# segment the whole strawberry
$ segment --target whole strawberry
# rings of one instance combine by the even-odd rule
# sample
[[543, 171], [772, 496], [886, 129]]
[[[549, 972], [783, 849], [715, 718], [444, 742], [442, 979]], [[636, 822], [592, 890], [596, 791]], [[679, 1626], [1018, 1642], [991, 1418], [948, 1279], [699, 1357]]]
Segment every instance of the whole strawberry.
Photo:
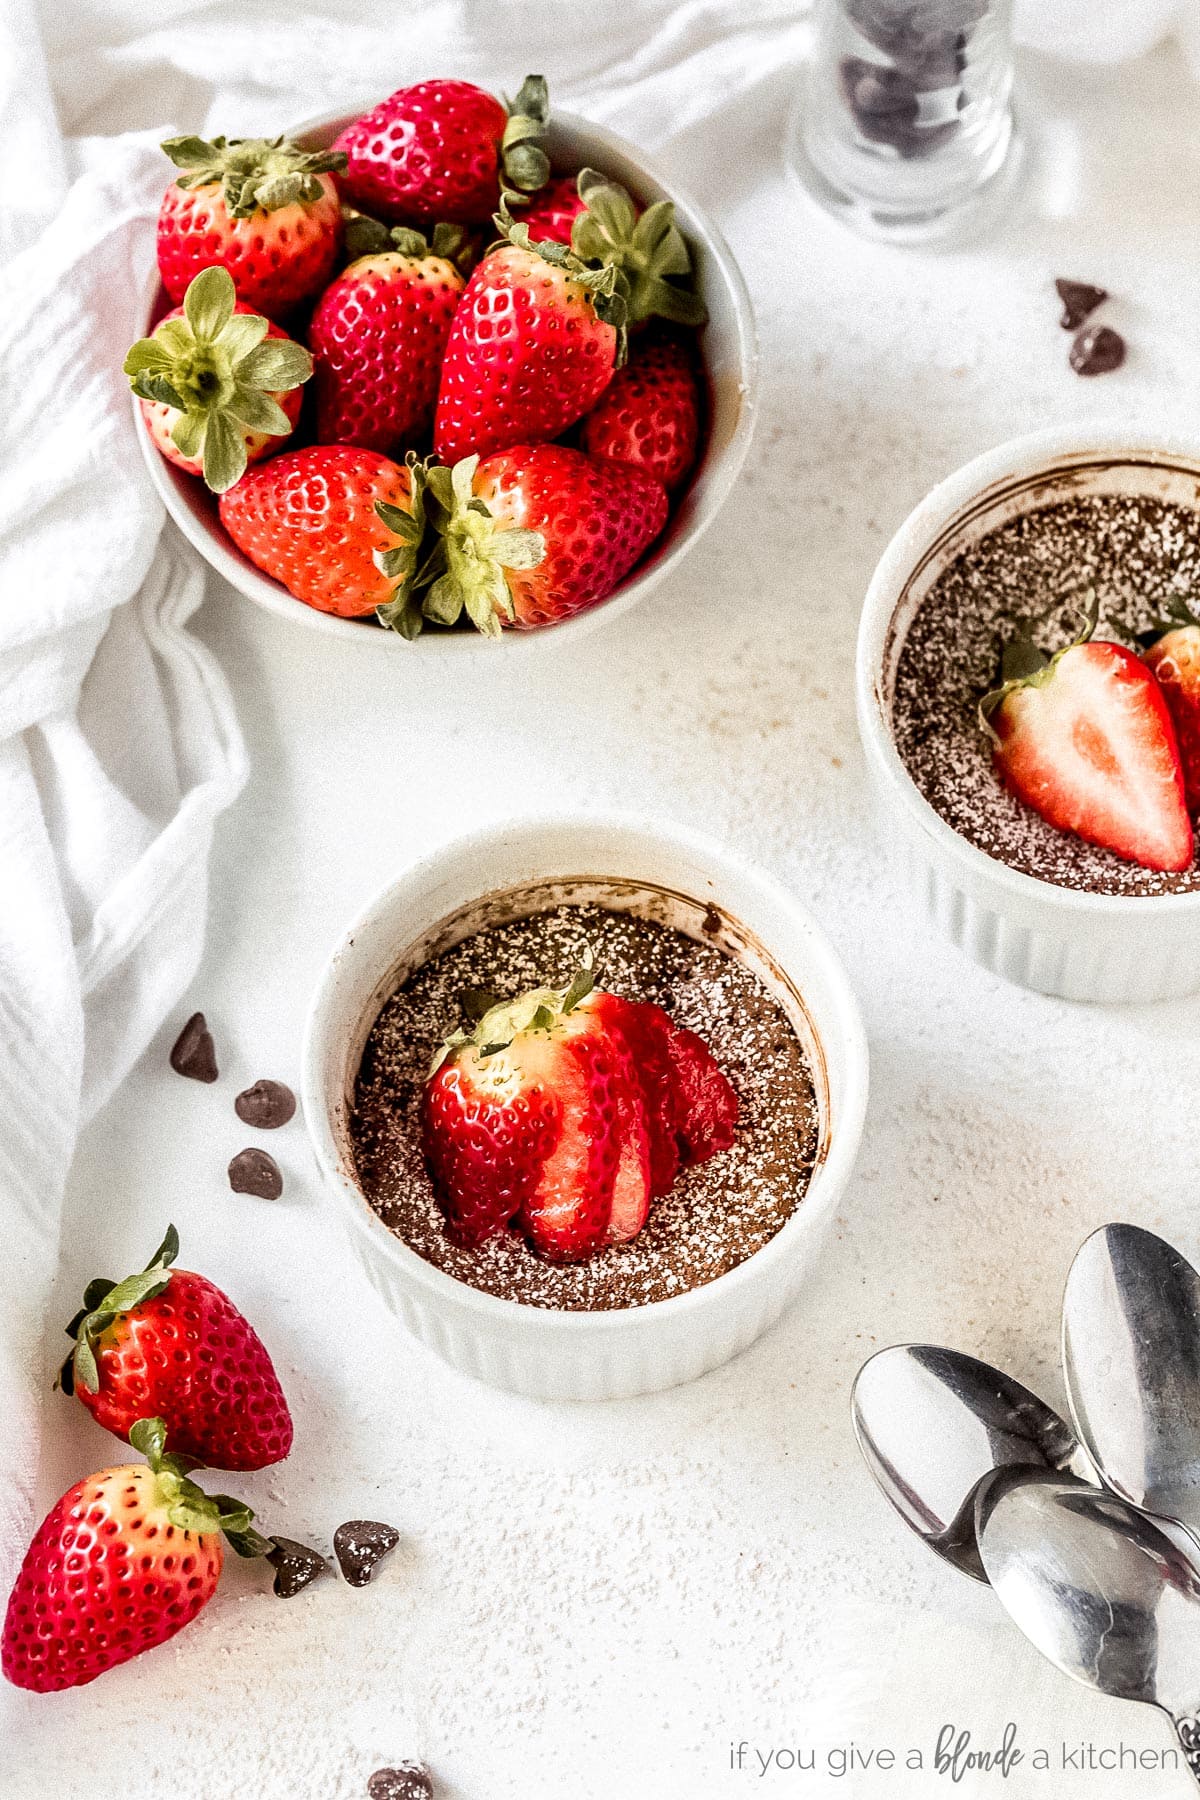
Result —
[[465, 281], [454, 259], [464, 250], [464, 234], [459, 226], [437, 226], [430, 242], [412, 229], [396, 227], [384, 237], [386, 250], [356, 258], [322, 294], [310, 324], [309, 341], [315, 359], [318, 439], [325, 444], [356, 445], [387, 452], [406, 448], [430, 433], [446, 341]]
[[[490, 252], [475, 269], [454, 315], [442, 367], [435, 422], [434, 448], [441, 461], [452, 464], [467, 456], [556, 438], [588, 411], [607, 387], [618, 359], [623, 305], [614, 297], [614, 271], [590, 269], [569, 251], [548, 243], [540, 250], [514, 240]], [[525, 227], [513, 227], [513, 238], [522, 236]]]
[[442, 537], [438, 574], [423, 596], [423, 616], [442, 624], [455, 624], [463, 612], [485, 634], [496, 637], [504, 628], [527, 629], [555, 623], [607, 598], [665, 526], [669, 502], [661, 482], [637, 469], [593, 460], [581, 452], [555, 443], [506, 450], [482, 460], [471, 457], [450, 469], [429, 470], [427, 505], [431, 524]]
[[533, 243], [549, 241], [571, 246], [574, 222], [586, 208], [586, 201], [580, 193], [577, 177], [567, 175], [553, 178], [520, 211], [519, 218], [526, 227]]
[[420, 612], [411, 605], [411, 590], [423, 529], [421, 473], [367, 449], [319, 445], [285, 453], [254, 469], [221, 498], [220, 517], [231, 538], [252, 562], [307, 605], [345, 618], [378, 612], [382, 623], [410, 636], [420, 627]]
[[1187, 805], [1192, 813], [1200, 812], [1200, 622], [1184, 601], [1177, 601], [1169, 610], [1174, 621], [1155, 638], [1144, 652], [1145, 660], [1161, 689], [1175, 728], [1183, 772]]
[[83, 1307], [66, 1329], [77, 1342], [59, 1377], [65, 1391], [74, 1393], [99, 1424], [125, 1439], [136, 1421], [154, 1413], [165, 1419], [174, 1451], [205, 1465], [251, 1471], [279, 1461], [289, 1453], [294, 1435], [290, 1414], [270, 1357], [253, 1328], [225, 1294], [203, 1276], [172, 1267], [180, 1245], [173, 1226], [146, 1270], [117, 1284], [98, 1279], [87, 1286]]
[[152, 335], [133, 344], [123, 363], [150, 435], [162, 455], [189, 474], [202, 475], [208, 488], [221, 493], [239, 479], [247, 466], [276, 450], [297, 424], [302, 402], [302, 385], [313, 372], [310, 353], [243, 302], [235, 302], [234, 282], [224, 268], [212, 267], [191, 281], [182, 304], [159, 323]]
[[650, 331], [632, 345], [628, 362], [618, 371], [583, 424], [580, 439], [582, 449], [594, 458], [635, 466], [656, 477], [669, 491], [680, 487], [695, 462], [700, 426], [701, 392], [692, 351], [680, 338]]
[[544, 78], [527, 76], [510, 113], [495, 97], [470, 83], [454, 80], [431, 80], [398, 90], [339, 134], [334, 149], [347, 159], [341, 187], [358, 208], [387, 220], [425, 226], [441, 220], [467, 224], [487, 222], [499, 203], [501, 174], [511, 187], [526, 193], [541, 188], [550, 171], [541, 143], [546, 131], [548, 99]]
[[165, 1451], [166, 1433], [162, 1418], [143, 1418], [133, 1425], [129, 1439], [148, 1461], [108, 1468], [77, 1483], [63, 1495], [38, 1528], [23, 1561], [7, 1606], [0, 1656], [4, 1676], [16, 1686], [41, 1693], [79, 1686], [174, 1636], [196, 1617], [215, 1592], [223, 1564], [222, 1533], [243, 1554], [266, 1555], [273, 1546], [253, 1530], [250, 1510], [222, 1496], [210, 1498], [187, 1476], [187, 1461]]
[[341, 204], [332, 173], [345, 167], [345, 157], [339, 151], [310, 151], [286, 141], [183, 137], [164, 141], [163, 150], [183, 172], [165, 193], [159, 213], [157, 240], [159, 270], [170, 298], [179, 302], [192, 279], [205, 268], [217, 264], [229, 270], [241, 301], [274, 317], [284, 315], [320, 290], [335, 266], [341, 237]]

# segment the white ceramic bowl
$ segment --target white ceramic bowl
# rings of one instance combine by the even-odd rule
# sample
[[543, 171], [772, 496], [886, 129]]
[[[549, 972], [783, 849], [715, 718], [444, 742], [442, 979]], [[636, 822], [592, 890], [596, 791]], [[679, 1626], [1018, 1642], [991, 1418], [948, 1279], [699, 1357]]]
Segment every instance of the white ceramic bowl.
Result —
[[1134, 434], [1129, 427], [1079, 424], [1042, 431], [1002, 445], [971, 462], [937, 486], [900, 527], [876, 569], [865, 600], [858, 641], [857, 694], [859, 726], [881, 819], [894, 854], [932, 924], [981, 965], [1022, 986], [1075, 1000], [1117, 1003], [1175, 997], [1200, 987], [1200, 893], [1120, 897], [1079, 892], [1043, 882], [992, 858], [962, 837], [932, 808], [914, 783], [895, 748], [890, 721], [895, 674], [906, 631], [924, 595], [959, 551], [1002, 523], [1038, 506], [1089, 493], [1139, 494], [1171, 499], [1195, 508], [1200, 494], [1200, 449], [1195, 440]]
[[[707, 529], [727, 497], [744, 462], [755, 422], [758, 356], [753, 313], [745, 282], [721, 233], [693, 200], [664, 179], [638, 150], [600, 125], [554, 110], [548, 146], [556, 171], [592, 165], [622, 182], [642, 203], [665, 197], [674, 200], [677, 220], [693, 252], [698, 286], [710, 314], [700, 339], [708, 377], [710, 418], [704, 455], [664, 532], [643, 561], [608, 600], [548, 629], [504, 633], [498, 644], [473, 631], [425, 631], [414, 645], [366, 620], [341, 619], [305, 605], [256, 568], [236, 547], [220, 525], [216, 501], [199, 480], [175, 469], [155, 449], [134, 400], [139, 437], [149, 472], [172, 518], [195, 548], [235, 589], [272, 612], [325, 634], [410, 659], [529, 655], [551, 643], [570, 642], [605, 619], [609, 621], [647, 595]], [[358, 113], [336, 113], [310, 119], [290, 128], [285, 135], [314, 147], [326, 147]], [[148, 295], [144, 329], [148, 333], [168, 305], [156, 275]]]
[[[669, 826], [617, 818], [544, 818], [501, 824], [452, 843], [402, 873], [352, 924], [319, 984], [309, 1015], [303, 1058], [303, 1104], [312, 1140], [362, 1264], [387, 1304], [422, 1342], [466, 1374], [533, 1398], [613, 1399], [671, 1386], [710, 1370], [745, 1348], [781, 1314], [808, 1271], [847, 1183], [859, 1144], [867, 1095], [867, 1048], [858, 1008], [835, 955], [811, 917], [788, 892], [709, 842]], [[780, 1000], [805, 1044], [816, 1076], [820, 1113], [819, 1155], [808, 1194], [779, 1233], [743, 1264], [707, 1285], [643, 1307], [597, 1312], [546, 1311], [479, 1291], [427, 1263], [384, 1225], [364, 1199], [354, 1174], [347, 1122], [362, 1048], [381, 1005], [413, 969], [481, 924], [542, 909], [565, 898], [601, 899], [609, 906], [653, 916], [698, 936], [707, 907], [716, 909], [723, 923], [715, 941], [751, 964]]]

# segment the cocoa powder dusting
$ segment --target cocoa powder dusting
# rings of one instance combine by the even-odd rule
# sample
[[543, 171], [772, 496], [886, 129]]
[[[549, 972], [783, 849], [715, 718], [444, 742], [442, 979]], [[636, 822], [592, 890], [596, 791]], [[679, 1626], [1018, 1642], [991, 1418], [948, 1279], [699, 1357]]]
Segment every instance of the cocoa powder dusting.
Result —
[[[571, 1310], [604, 1310], [642, 1305], [701, 1286], [740, 1264], [777, 1233], [804, 1197], [812, 1172], [819, 1134], [819, 1112], [812, 1072], [791, 1022], [756, 974], [713, 944], [697, 942], [669, 927], [591, 905], [564, 905], [475, 933], [420, 968], [383, 1007], [365, 1046], [350, 1128], [357, 1173], [367, 1199], [389, 1228], [429, 1262], [476, 1288], [533, 1306]], [[739, 1095], [737, 1139], [727, 1152], [683, 1172], [671, 1193], [652, 1202], [648, 1223], [633, 1242], [609, 1247], [587, 1263], [558, 1267], [541, 1261], [514, 1230], [470, 1251], [451, 1244], [421, 1156], [419, 1119], [422, 1089], [432, 1053], [443, 1037], [461, 1021], [460, 995], [483, 986], [507, 997], [538, 984], [563, 985], [588, 944], [594, 950], [599, 984], [630, 999], [653, 1001], [704, 1038]]]
[[1095, 494], [1029, 511], [986, 535], [945, 569], [916, 611], [898, 658], [891, 724], [898, 751], [922, 794], [948, 823], [977, 848], [1027, 874], [1059, 886], [1113, 895], [1152, 895], [1200, 889], [1200, 868], [1173, 875], [1145, 869], [1051, 826], [1004, 789], [993, 768], [990, 743], [977, 721], [978, 701], [996, 682], [1002, 646], [1018, 618], [1048, 612], [1034, 634], [1044, 649], [1057, 649], [1075, 633], [1077, 608], [1093, 588], [1100, 604], [1098, 635], [1135, 647], [1135, 635], [1156, 623], [1169, 596], [1184, 596], [1200, 607], [1200, 514], [1180, 504], [1144, 497]]

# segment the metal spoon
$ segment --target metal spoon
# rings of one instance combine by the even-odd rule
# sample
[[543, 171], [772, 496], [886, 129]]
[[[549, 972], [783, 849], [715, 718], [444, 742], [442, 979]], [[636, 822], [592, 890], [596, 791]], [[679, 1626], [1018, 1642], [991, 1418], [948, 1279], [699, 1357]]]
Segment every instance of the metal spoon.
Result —
[[934, 1550], [961, 1572], [985, 1583], [987, 1579], [975, 1539], [974, 1499], [980, 1483], [999, 1467], [1011, 1465], [1072, 1472], [1086, 1479], [1092, 1474], [1071, 1429], [1056, 1413], [1019, 1382], [982, 1361], [942, 1347], [918, 1344], [891, 1347], [875, 1354], [862, 1367], [853, 1387], [852, 1414], [860, 1449], [877, 1484], [908, 1525]]
[[1115, 1496], [1070, 1478], [1004, 1471], [980, 1489], [975, 1515], [981, 1558], [998, 1597], [1020, 1629], [1045, 1656], [1071, 1678], [1111, 1696], [1156, 1705], [1171, 1718], [1187, 1765], [1200, 1787], [1200, 1579], [1186, 1557], [1151, 1520]]
[[1181, 1254], [1157, 1235], [1129, 1224], [1111, 1224], [1092, 1234], [1077, 1253], [1068, 1276], [1063, 1308], [1063, 1359], [1071, 1410], [1079, 1435], [1108, 1486], [1127, 1501], [1185, 1529], [1193, 1538], [1200, 1529], [1200, 1275]]

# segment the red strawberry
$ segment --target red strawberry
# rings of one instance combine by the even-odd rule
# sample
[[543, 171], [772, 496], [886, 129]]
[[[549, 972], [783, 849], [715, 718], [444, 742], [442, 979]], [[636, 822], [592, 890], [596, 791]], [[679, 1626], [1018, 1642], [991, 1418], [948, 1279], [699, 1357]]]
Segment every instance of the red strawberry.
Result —
[[432, 469], [428, 476], [432, 523], [443, 536], [445, 569], [423, 597], [424, 616], [443, 624], [454, 624], [464, 610], [479, 630], [496, 637], [503, 627], [523, 629], [554, 623], [608, 597], [666, 524], [667, 494], [658, 481], [636, 469], [593, 461], [581, 452], [559, 445], [540, 445], [501, 452], [481, 462], [472, 457], [450, 469]]
[[491, 251], [477, 267], [467, 285], [452, 324], [441, 373], [434, 432], [435, 453], [446, 463], [524, 443], [539, 442], [557, 437], [591, 408], [610, 380], [618, 355], [618, 331], [604, 314], [612, 310], [603, 272], [591, 271], [565, 250], [565, 265], [554, 267], [538, 251], [511, 243]]
[[580, 441], [583, 450], [597, 459], [632, 465], [656, 477], [669, 491], [680, 486], [694, 464], [700, 427], [700, 389], [692, 353], [679, 338], [656, 334], [641, 337], [631, 348], [629, 361], [617, 372], [594, 408], [584, 419]]
[[111, 1668], [171, 1638], [201, 1611], [216, 1589], [223, 1562], [222, 1532], [243, 1554], [267, 1554], [272, 1545], [252, 1530], [250, 1511], [223, 1497], [209, 1498], [186, 1474], [187, 1463], [166, 1452], [163, 1420], [145, 1418], [134, 1425], [130, 1439], [149, 1461], [105, 1469], [69, 1488], [40, 1525], [25, 1556], [8, 1603], [0, 1659], [4, 1675], [13, 1685], [41, 1693], [86, 1684]]
[[597, 992], [590, 1004], [602, 1019], [607, 1029], [621, 1037], [628, 1048], [641, 1092], [648, 1135], [650, 1197], [660, 1197], [670, 1191], [681, 1165], [677, 1125], [677, 1106], [672, 1065], [667, 1050], [666, 1032], [670, 1022], [665, 1013], [654, 1004], [634, 1002], [606, 992]]
[[730, 1147], [734, 1138], [738, 1113], [737, 1095], [705, 1044], [695, 1033], [674, 1023], [660, 1007], [603, 993], [587, 1003], [600, 1013], [607, 1028], [625, 1040], [641, 1091], [649, 1130], [651, 1193], [657, 1197], [669, 1191], [682, 1164], [702, 1161]]
[[509, 113], [493, 96], [466, 81], [430, 80], [399, 90], [341, 132], [334, 147], [348, 159], [341, 186], [357, 207], [388, 220], [425, 225], [440, 219], [467, 224], [487, 222], [499, 203], [501, 171], [513, 188], [533, 192], [545, 182], [550, 166], [540, 145], [546, 130], [549, 103], [544, 79], [529, 76]]
[[459, 1031], [442, 1046], [422, 1101], [425, 1156], [453, 1238], [475, 1245], [516, 1219], [538, 1253], [553, 1261], [577, 1261], [594, 1253], [609, 1236], [633, 1236], [644, 1222], [649, 1202], [649, 1158], [647, 1124], [628, 1045], [606, 1029], [602, 1014], [592, 1006], [590, 963], [586, 963], [566, 989], [539, 989], [486, 1007], [470, 1031]]
[[221, 498], [220, 514], [226, 529], [243, 554], [305, 604], [342, 617], [364, 616], [378, 609], [382, 621], [411, 636], [410, 603], [409, 590], [422, 530], [421, 475], [368, 449], [314, 446], [281, 454], [250, 472]]
[[284, 315], [324, 286], [335, 265], [341, 236], [341, 203], [331, 171], [343, 169], [346, 158], [337, 151], [309, 151], [283, 140], [213, 140], [185, 137], [166, 141], [162, 147], [175, 165], [185, 171], [164, 194], [158, 221], [158, 263], [165, 289], [177, 303], [196, 274], [216, 264], [229, 270], [241, 301], [272, 316]]
[[570, 246], [575, 219], [586, 209], [586, 202], [579, 191], [577, 179], [571, 175], [553, 178], [520, 213], [520, 220], [526, 225], [532, 242], [551, 241]]
[[173, 1225], [146, 1271], [117, 1284], [101, 1280], [88, 1284], [82, 1309], [67, 1329], [77, 1343], [61, 1374], [62, 1386], [75, 1394], [100, 1425], [124, 1439], [136, 1421], [153, 1413], [165, 1418], [175, 1452], [210, 1466], [239, 1470], [261, 1469], [288, 1456], [294, 1433], [289, 1410], [268, 1352], [246, 1319], [222, 1291], [204, 1277], [172, 1266], [180, 1244]]
[[303, 385], [313, 370], [309, 352], [235, 296], [234, 284], [226, 270], [214, 267], [197, 276], [188, 288], [183, 307], [167, 314], [149, 338], [139, 340], [129, 351], [123, 364], [155, 445], [166, 458], [189, 473], [203, 476], [211, 490], [221, 493], [239, 479], [248, 463], [258, 461], [278, 448], [299, 421]]
[[676, 1127], [687, 1162], [701, 1162], [729, 1148], [734, 1141], [738, 1112], [737, 1095], [704, 1042], [696, 1033], [667, 1020], [665, 1035], [676, 1100]]
[[423, 1107], [423, 1146], [430, 1173], [446, 1213], [449, 1236], [456, 1242], [473, 1248], [508, 1225], [532, 1193], [541, 1168], [558, 1134], [561, 1104], [544, 1083], [541, 1062], [533, 1069], [523, 1059], [519, 1042], [482, 1056], [480, 1045], [468, 1044], [436, 1070], [426, 1086]]
[[557, 1141], [542, 1166], [534, 1190], [522, 1206], [520, 1221], [535, 1250], [549, 1262], [583, 1261], [601, 1249], [614, 1222], [614, 1194], [620, 1178], [621, 1204], [616, 1224], [619, 1235], [633, 1235], [644, 1219], [648, 1196], [648, 1167], [643, 1129], [640, 1151], [635, 1144], [628, 1156], [624, 1129], [639, 1098], [627, 1049], [597, 1021], [582, 1011], [562, 1034], [556, 1053], [554, 1079], [562, 1110]]
[[1182, 765], [1187, 805], [1193, 813], [1200, 811], [1200, 623], [1188, 622], [1165, 632], [1145, 653], [1145, 660], [1161, 688], [1175, 728]]
[[1020, 632], [1006, 648], [1001, 687], [986, 697], [980, 710], [995, 741], [996, 770], [1015, 795], [1053, 825], [1149, 868], [1177, 871], [1191, 866], [1194, 841], [1185, 803], [1183, 777], [1173, 725], [1162, 692], [1146, 664], [1130, 650], [1111, 642], [1091, 640], [1097, 617], [1093, 607], [1080, 638], [1048, 659]]
[[457, 227], [437, 227], [431, 248], [419, 233], [397, 227], [391, 234], [392, 248], [355, 259], [322, 294], [310, 326], [309, 341], [315, 357], [318, 437], [322, 443], [363, 446], [383, 452], [406, 448], [431, 430], [443, 355], [464, 280], [451, 258], [462, 249], [463, 234]]

